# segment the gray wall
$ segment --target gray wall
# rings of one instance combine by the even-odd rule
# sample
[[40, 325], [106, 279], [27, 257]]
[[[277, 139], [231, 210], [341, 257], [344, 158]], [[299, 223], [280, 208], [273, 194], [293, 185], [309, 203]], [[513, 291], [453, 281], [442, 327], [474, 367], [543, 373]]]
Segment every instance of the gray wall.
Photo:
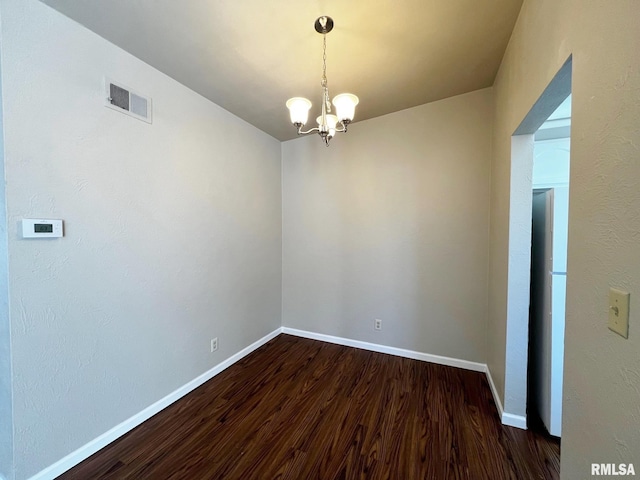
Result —
[[[2, 60], [0, 54], [0, 479], [13, 479], [12, 465], [13, 461], [13, 425], [12, 402], [11, 355], [9, 314], [8, 307], [8, 268], [5, 187], [4, 164], [4, 139], [2, 97]], [[0, 10], [0, 23], [2, 13]]]
[[[485, 363], [487, 308], [487, 278], [492, 90], [486, 89], [354, 124], [346, 135], [339, 134], [327, 149], [317, 136], [284, 142], [282, 147], [283, 181], [283, 326], [429, 353]], [[373, 331], [374, 318], [383, 319], [383, 331]]]
[[[281, 144], [36, 0], [1, 0], [2, 80], [4, 107], [6, 195], [7, 203], [11, 333], [12, 337], [16, 479], [25, 479], [110, 429], [281, 325]], [[104, 107], [103, 77], [107, 75], [153, 98], [152, 126]], [[47, 241], [20, 239], [18, 225], [23, 217], [63, 218], [66, 226], [65, 238]], [[217, 335], [221, 346], [215, 354], [210, 353], [209, 339]]]
[[[640, 375], [640, 336], [636, 330], [640, 320], [640, 309], [636, 308], [640, 287], [640, 250], [637, 243], [640, 226], [639, 154], [640, 136], [640, 58], [637, 54], [640, 37], [637, 21], [640, 16], [640, 1], [620, 0], [613, 2], [585, 2], [581, 0], [542, 1], [525, 0], [494, 87], [495, 105], [492, 174], [490, 286], [488, 362], [498, 389], [504, 400], [505, 360], [507, 325], [507, 286], [511, 160], [511, 136], [570, 55], [573, 59], [570, 193], [565, 346], [562, 459], [562, 477], [568, 479], [588, 478], [592, 462], [623, 463], [640, 463]], [[608, 307], [608, 290], [611, 285], [631, 292], [630, 337], [626, 340], [607, 329]]]

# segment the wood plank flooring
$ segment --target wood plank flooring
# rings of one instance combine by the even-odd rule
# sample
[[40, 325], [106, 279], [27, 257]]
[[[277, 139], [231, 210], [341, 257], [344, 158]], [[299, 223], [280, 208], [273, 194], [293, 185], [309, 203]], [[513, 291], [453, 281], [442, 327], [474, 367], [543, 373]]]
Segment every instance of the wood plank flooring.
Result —
[[501, 426], [485, 374], [284, 335], [280, 335], [239, 362], [60, 477], [65, 480], [178, 479], [289, 479], [296, 480], [319, 479], [474, 479], [559, 479], [559, 443], [534, 432]]

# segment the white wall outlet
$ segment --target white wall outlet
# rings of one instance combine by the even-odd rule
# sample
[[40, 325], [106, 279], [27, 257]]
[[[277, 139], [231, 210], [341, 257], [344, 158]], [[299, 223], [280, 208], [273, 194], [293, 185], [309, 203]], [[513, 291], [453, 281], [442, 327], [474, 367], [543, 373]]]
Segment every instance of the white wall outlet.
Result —
[[375, 319], [374, 322], [374, 329], [377, 330], [382, 330], [382, 320], [380, 319]]
[[213, 352], [217, 350], [218, 348], [218, 337], [211, 339], [211, 352]]
[[618, 334], [625, 338], [628, 338], [629, 306], [630, 294], [627, 292], [619, 290], [614, 288], [610, 288], [609, 297], [609, 311], [608, 328]]

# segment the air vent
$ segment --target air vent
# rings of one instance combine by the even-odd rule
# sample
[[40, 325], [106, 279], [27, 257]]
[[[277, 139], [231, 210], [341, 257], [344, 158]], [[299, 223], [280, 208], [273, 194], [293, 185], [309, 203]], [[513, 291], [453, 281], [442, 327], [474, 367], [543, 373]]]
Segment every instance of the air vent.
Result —
[[151, 116], [151, 98], [138, 94], [122, 84], [114, 82], [109, 79], [105, 79], [106, 97], [106, 101], [105, 106], [126, 114], [148, 123], [152, 123]]

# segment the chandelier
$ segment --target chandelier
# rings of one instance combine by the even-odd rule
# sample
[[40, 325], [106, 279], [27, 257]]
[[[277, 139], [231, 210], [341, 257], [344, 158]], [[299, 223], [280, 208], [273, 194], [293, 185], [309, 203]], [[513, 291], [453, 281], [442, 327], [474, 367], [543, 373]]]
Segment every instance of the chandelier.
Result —
[[344, 93], [338, 95], [332, 100], [336, 110], [336, 114], [331, 114], [331, 104], [329, 97], [328, 84], [326, 74], [326, 35], [333, 29], [334, 23], [331, 17], [323, 16], [316, 20], [314, 26], [316, 31], [323, 35], [323, 66], [321, 82], [322, 92], [321, 115], [316, 118], [318, 126], [305, 131], [301, 130], [308, 121], [308, 116], [312, 103], [307, 98], [295, 97], [288, 100], [285, 104], [289, 110], [291, 121], [296, 128], [299, 136], [317, 132], [328, 148], [331, 138], [338, 132], [346, 133], [348, 125], [354, 119], [355, 108], [359, 101], [358, 97], [352, 94]]

